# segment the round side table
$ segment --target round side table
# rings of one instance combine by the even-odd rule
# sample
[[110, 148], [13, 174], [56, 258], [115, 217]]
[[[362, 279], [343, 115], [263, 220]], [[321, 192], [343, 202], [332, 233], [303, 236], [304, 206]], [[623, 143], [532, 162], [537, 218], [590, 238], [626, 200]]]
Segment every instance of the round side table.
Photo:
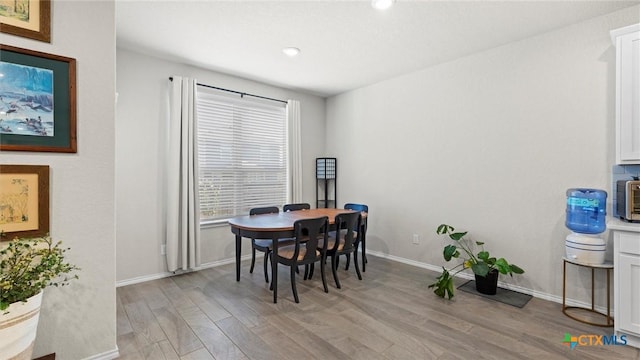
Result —
[[[614, 327], [614, 320], [611, 316], [610, 309], [611, 284], [610, 273], [613, 269], [613, 262], [606, 262], [602, 264], [586, 264], [580, 263], [565, 257], [563, 257], [563, 293], [562, 312], [567, 316], [575, 320], [591, 325], [605, 327]], [[591, 269], [591, 307], [569, 306], [566, 305], [566, 271], [567, 263], [569, 263], [577, 266], [586, 267]], [[595, 310], [594, 295], [594, 286], [595, 270], [600, 269], [606, 270], [607, 286], [607, 310], [606, 314]], [[567, 312], [568, 309], [577, 309], [603, 316], [606, 322], [594, 322], [579, 318]]]

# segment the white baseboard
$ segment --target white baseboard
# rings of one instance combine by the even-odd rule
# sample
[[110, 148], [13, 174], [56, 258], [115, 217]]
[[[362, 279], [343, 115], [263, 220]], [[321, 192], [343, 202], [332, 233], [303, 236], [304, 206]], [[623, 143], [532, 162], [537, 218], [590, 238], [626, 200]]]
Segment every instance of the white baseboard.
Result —
[[169, 272], [164, 272], [166, 273], [162, 273], [142, 276], [124, 280], [118, 281], [116, 281], [116, 287], [119, 287], [141, 283], [167, 277], [174, 275], [173, 273]]
[[[500, 287], [511, 290], [530, 295], [537, 298], [562, 304], [562, 297], [547, 293], [533, 290], [515, 285], [502, 282], [498, 282]], [[367, 250], [366, 254], [388, 259], [394, 261], [422, 268], [434, 271], [439, 273], [442, 271], [442, 267], [420, 262], [375, 251]], [[590, 308], [592, 304], [567, 298], [565, 302], [567, 306], [576, 306]], [[470, 280], [474, 280], [474, 276], [469, 273], [460, 273], [455, 276]], [[606, 313], [607, 309], [605, 307], [597, 306], [594, 308], [601, 313]], [[611, 313], [611, 317], [615, 316], [612, 308]]]
[[110, 360], [115, 359], [119, 357], [119, 352], [117, 346], [115, 349], [99, 354], [94, 355], [86, 358], [83, 360]]
[[[430, 270], [438, 273], [442, 271], [442, 267], [383, 253], [377, 251], [367, 250], [366, 254]], [[534, 297], [562, 304], [562, 297], [547, 293], [538, 291], [507, 283], [499, 282], [500, 287], [511, 290], [530, 295]], [[143, 276], [116, 282], [116, 287], [124, 286], [158, 279], [175, 275], [179, 273], [166, 272], [164, 273]], [[207, 263], [202, 265], [194, 270], [194, 271], [235, 263], [235, 258], [230, 258]], [[566, 306], [576, 306], [590, 308], [591, 304], [585, 302], [572, 299], [566, 299]], [[460, 273], [455, 276], [465, 279], [474, 280], [474, 275], [467, 273]], [[595, 309], [600, 312], [605, 313], [607, 308], [596, 305]], [[251, 255], [244, 255], [241, 260], [251, 259]], [[612, 318], [614, 314], [613, 308], [611, 314]]]
[[[120, 287], [159, 279], [172, 276], [179, 274], [185, 273], [190, 271], [179, 271], [175, 272], [166, 272], [142, 276], [124, 280], [116, 281], [116, 287]], [[219, 266], [235, 263], [235, 258], [230, 258], [202, 264], [198, 267], [191, 271], [196, 271]], [[243, 261], [251, 258], [251, 255], [246, 255], [241, 257], [242, 262]]]

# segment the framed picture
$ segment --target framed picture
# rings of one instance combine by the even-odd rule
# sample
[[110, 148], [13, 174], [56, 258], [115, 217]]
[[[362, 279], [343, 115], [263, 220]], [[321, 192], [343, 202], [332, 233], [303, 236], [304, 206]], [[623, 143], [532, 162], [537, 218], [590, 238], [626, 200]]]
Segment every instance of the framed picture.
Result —
[[51, 9], [50, 0], [0, 0], [0, 32], [1, 32], [46, 42], [50, 42], [50, 27]]
[[0, 234], [0, 241], [7, 241], [17, 237], [33, 237], [46, 235], [49, 231], [49, 166], [33, 165], [0, 165]]
[[0, 73], [2, 77], [0, 83], [0, 150], [25, 151], [60, 152], [75, 153], [77, 141], [76, 134], [76, 63], [75, 59], [0, 44]]

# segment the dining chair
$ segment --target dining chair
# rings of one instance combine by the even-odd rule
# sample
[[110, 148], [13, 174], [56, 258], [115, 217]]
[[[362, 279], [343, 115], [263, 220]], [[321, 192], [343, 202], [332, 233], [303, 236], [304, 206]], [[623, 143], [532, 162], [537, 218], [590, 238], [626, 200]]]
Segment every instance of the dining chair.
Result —
[[309, 210], [310, 208], [310, 204], [306, 203], [296, 203], [292, 204], [285, 204], [283, 207], [283, 212], [293, 211], [304, 210]]
[[[359, 232], [362, 233], [360, 237], [359, 246], [361, 246], [362, 272], [366, 272], [366, 268], [365, 264], [368, 262], [366, 256], [366, 241], [367, 223], [368, 217], [363, 217], [361, 223]], [[368, 214], [369, 210], [368, 205], [355, 203], [347, 203], [344, 205], [344, 209], [354, 210], [356, 211], [363, 212]], [[345, 267], [345, 270], [348, 270], [350, 263], [350, 254], [346, 254], [347, 260]]]
[[[256, 250], [264, 252], [264, 271], [265, 281], [268, 283], [269, 282], [268, 271], [267, 272], [269, 256], [272, 251], [273, 243], [272, 239], [251, 239], [252, 243], [252, 259], [250, 269], [250, 273], [253, 273], [255, 263], [256, 255]], [[253, 216], [267, 214], [275, 214], [279, 213], [278, 207], [273, 206], [271, 207], [266, 207], [252, 208], [250, 211], [250, 216]], [[279, 239], [279, 246], [288, 245], [293, 243], [293, 239]]]
[[280, 264], [290, 266], [291, 284], [292, 290], [295, 302], [299, 303], [295, 279], [298, 265], [310, 265], [320, 261], [322, 280], [325, 294], [328, 292], [328, 287], [326, 282], [325, 267], [326, 247], [329, 242], [327, 233], [328, 227], [328, 217], [322, 217], [298, 220], [294, 222], [294, 244], [279, 247], [276, 261]]
[[[293, 203], [289, 204], [285, 204], [283, 207], [283, 212], [297, 211], [302, 210], [309, 210], [310, 208], [310, 204], [306, 203]], [[309, 270], [309, 266], [305, 266], [304, 280], [306, 280], [308, 275]], [[295, 272], [299, 273], [299, 269], [297, 267]]]
[[361, 232], [356, 230], [361, 228], [362, 216], [360, 212], [354, 212], [350, 213], [344, 213], [336, 215], [335, 220], [335, 225], [336, 231], [327, 238], [328, 244], [319, 243], [319, 249], [326, 249], [325, 258], [331, 256], [331, 266], [334, 279], [337, 288], [341, 288], [337, 273], [338, 258], [340, 255], [353, 254], [354, 260], [354, 265], [359, 280], [362, 280], [362, 278], [358, 264], [356, 251], [361, 237]]

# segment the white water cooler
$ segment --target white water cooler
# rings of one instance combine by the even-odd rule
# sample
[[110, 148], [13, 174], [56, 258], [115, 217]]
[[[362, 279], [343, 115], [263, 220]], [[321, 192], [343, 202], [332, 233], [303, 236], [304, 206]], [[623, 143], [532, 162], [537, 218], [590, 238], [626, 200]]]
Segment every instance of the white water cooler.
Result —
[[605, 262], [606, 244], [605, 240], [598, 235], [582, 234], [573, 232], [567, 236], [565, 241], [566, 257], [571, 260], [584, 264], [594, 265], [595, 264], [602, 264]]

